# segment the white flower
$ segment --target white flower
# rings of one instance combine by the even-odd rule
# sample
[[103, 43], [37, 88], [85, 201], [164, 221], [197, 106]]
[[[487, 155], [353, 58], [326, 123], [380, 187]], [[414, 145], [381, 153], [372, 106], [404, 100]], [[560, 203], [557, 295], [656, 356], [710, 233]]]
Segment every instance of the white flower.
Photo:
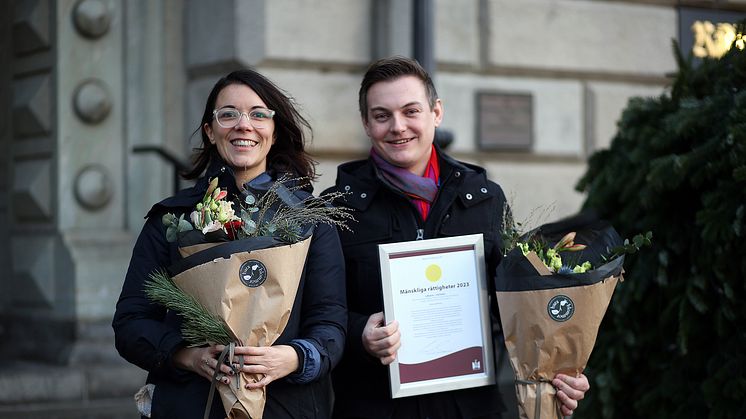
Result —
[[213, 220], [212, 222], [208, 224], [202, 229], [202, 234], [206, 234], [210, 232], [217, 231], [223, 228], [223, 226], [219, 221]]
[[198, 227], [202, 225], [201, 215], [201, 211], [193, 211], [190, 215], [190, 219], [195, 227]]
[[220, 201], [216, 213], [216, 218], [223, 224], [235, 219], [239, 218], [235, 216], [235, 212], [232, 206], [233, 203], [229, 201]]

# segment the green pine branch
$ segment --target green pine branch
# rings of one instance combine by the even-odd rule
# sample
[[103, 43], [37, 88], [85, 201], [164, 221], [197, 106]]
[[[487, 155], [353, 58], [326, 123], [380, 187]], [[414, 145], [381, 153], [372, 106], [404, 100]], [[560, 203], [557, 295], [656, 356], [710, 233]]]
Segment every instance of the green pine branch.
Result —
[[181, 316], [183, 320], [181, 329], [184, 339], [192, 346], [201, 346], [207, 344], [221, 344], [226, 345], [234, 341], [228, 328], [224, 321], [211, 313], [191, 296], [177, 287], [169, 276], [164, 271], [156, 271], [150, 275], [150, 279], [145, 282], [144, 289], [146, 294], [151, 301], [158, 303]]

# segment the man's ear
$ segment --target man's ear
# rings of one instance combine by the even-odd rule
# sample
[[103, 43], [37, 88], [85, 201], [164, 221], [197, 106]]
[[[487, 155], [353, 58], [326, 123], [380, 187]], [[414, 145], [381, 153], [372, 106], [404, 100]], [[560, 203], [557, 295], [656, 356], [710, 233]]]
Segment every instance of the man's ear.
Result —
[[369, 124], [368, 120], [364, 117], [361, 116], [361, 120], [366, 134], [369, 138], [371, 137]]
[[440, 99], [437, 99], [434, 106], [433, 107], [433, 112], [435, 117], [434, 121], [435, 127], [438, 127], [441, 123], [443, 118], [444, 110], [442, 102]]

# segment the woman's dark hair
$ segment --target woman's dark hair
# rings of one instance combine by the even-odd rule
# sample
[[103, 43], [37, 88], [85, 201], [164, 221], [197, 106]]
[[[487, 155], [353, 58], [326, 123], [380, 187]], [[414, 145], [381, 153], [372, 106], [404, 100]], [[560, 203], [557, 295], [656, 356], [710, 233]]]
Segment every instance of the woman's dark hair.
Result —
[[275, 128], [274, 135], [276, 139], [267, 156], [267, 168], [282, 173], [290, 173], [295, 176], [307, 177], [310, 181], [316, 178], [315, 167], [316, 163], [304, 149], [306, 138], [304, 128], [308, 130], [310, 136], [312, 131], [309, 123], [294, 106], [292, 97], [265, 77], [252, 69], [242, 69], [233, 72], [218, 80], [212, 89], [207, 99], [201, 123], [198, 129], [201, 133], [202, 145], [194, 149], [193, 164], [192, 170], [183, 174], [185, 179], [196, 179], [204, 172], [213, 158], [220, 158], [216, 146], [211, 143], [203, 128], [205, 124], [211, 123], [213, 119], [213, 112], [218, 95], [227, 85], [242, 84], [252, 89], [264, 102], [268, 108], [276, 112], [274, 116]]
[[401, 56], [394, 56], [380, 59], [371, 64], [364, 75], [359, 92], [359, 108], [362, 118], [367, 121], [367, 112], [368, 108], [367, 101], [367, 95], [370, 88], [376, 83], [386, 81], [391, 81], [398, 78], [406, 76], [414, 76], [421, 80], [425, 88], [430, 108], [433, 109], [438, 98], [437, 92], [430, 76], [424, 68], [416, 60]]

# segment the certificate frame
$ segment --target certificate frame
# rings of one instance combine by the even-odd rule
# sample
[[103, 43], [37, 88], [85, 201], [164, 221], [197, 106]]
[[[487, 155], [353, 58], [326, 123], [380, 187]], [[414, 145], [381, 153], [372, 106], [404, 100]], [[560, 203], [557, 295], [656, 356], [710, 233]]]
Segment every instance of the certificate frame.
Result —
[[397, 319], [401, 335], [401, 345], [396, 358], [389, 366], [391, 398], [396, 398], [490, 385], [495, 383], [495, 373], [483, 239], [482, 234], [467, 235], [378, 245], [385, 318], [386, 324]]

